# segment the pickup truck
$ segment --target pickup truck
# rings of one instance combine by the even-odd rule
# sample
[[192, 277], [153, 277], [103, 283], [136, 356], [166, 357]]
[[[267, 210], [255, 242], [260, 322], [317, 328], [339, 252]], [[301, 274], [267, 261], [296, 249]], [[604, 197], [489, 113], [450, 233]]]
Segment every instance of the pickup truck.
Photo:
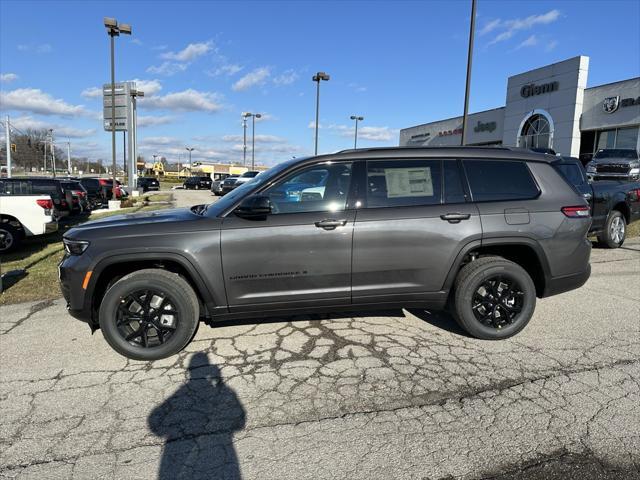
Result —
[[54, 219], [54, 204], [50, 196], [46, 195], [0, 195], [0, 254], [8, 252], [18, 247], [25, 237], [47, 234], [58, 230], [58, 224]]
[[623, 243], [626, 236], [626, 226], [632, 222], [640, 220], [640, 182], [608, 180], [589, 181], [584, 168], [580, 160], [572, 157], [562, 157], [554, 165], [566, 179], [589, 203], [591, 209], [592, 223], [589, 231], [589, 235], [596, 235], [599, 243], [608, 248], [619, 248]]

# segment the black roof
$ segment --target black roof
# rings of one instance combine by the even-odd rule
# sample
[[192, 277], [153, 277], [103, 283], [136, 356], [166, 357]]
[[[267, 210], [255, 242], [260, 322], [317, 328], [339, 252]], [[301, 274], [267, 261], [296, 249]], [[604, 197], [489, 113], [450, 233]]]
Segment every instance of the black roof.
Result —
[[404, 147], [384, 147], [353, 149], [343, 150], [332, 154], [320, 156], [341, 157], [357, 157], [361, 156], [371, 158], [396, 158], [419, 157], [436, 157], [451, 158], [514, 159], [547, 163], [551, 163], [557, 160], [557, 156], [541, 153], [537, 153], [527, 149], [512, 147], [455, 146], [424, 147], [420, 146], [408, 146]]

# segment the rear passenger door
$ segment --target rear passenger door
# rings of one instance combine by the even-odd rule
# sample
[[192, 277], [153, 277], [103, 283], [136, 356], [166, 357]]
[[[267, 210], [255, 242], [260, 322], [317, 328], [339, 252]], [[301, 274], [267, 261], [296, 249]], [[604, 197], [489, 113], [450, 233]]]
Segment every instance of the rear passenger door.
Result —
[[362, 172], [358, 195], [363, 207], [357, 211], [354, 233], [352, 288], [353, 303], [390, 302], [418, 299], [422, 293], [442, 291], [446, 277], [457, 254], [464, 245], [473, 240], [482, 238], [478, 209], [467, 200], [459, 162], [455, 160], [427, 159], [368, 160]]

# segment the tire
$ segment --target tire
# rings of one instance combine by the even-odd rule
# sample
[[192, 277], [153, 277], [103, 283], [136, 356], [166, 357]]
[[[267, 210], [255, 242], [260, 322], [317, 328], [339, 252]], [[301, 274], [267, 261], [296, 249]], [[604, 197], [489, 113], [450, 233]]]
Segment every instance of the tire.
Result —
[[624, 243], [626, 236], [626, 222], [624, 217], [620, 211], [612, 210], [609, 215], [605, 224], [604, 231], [600, 233], [597, 237], [599, 244], [607, 248], [613, 249], [618, 248]]
[[17, 248], [20, 244], [22, 240], [22, 233], [17, 229], [11, 225], [7, 222], [2, 222], [0, 225], [0, 253], [7, 253]]
[[[455, 284], [453, 314], [460, 326], [473, 337], [488, 340], [499, 340], [511, 337], [521, 331], [529, 322], [535, 309], [536, 299], [536, 288], [529, 274], [519, 265], [500, 257], [491, 256], [480, 258], [464, 266], [458, 274]], [[495, 307], [491, 307], [492, 300], [495, 299]], [[488, 310], [494, 313], [487, 314]], [[489, 285], [490, 289], [485, 288]]]
[[[199, 321], [199, 305], [197, 296], [186, 280], [174, 273], [159, 269], [145, 269], [128, 274], [113, 284], [104, 295], [99, 310], [99, 322], [104, 338], [115, 351], [130, 359], [150, 361], [165, 358], [179, 352], [189, 343], [196, 331]], [[151, 316], [155, 313], [154, 306], [159, 310], [164, 304], [170, 314], [157, 316], [149, 320], [148, 327], [142, 329], [142, 322], [124, 322], [122, 314], [145, 317], [136, 309], [145, 310], [145, 301]], [[156, 328], [153, 323], [162, 327], [165, 320], [173, 324], [173, 328]], [[140, 331], [146, 331], [143, 335], [134, 335]], [[127, 335], [135, 337], [129, 340], [125, 339]], [[169, 337], [160, 341], [165, 335]], [[138, 293], [145, 292], [144, 296]], [[148, 343], [152, 345], [143, 346]]]

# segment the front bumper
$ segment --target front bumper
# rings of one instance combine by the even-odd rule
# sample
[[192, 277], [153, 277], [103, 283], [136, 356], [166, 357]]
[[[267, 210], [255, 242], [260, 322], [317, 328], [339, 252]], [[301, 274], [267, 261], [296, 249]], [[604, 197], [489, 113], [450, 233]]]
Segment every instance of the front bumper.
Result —
[[73, 317], [89, 324], [92, 328], [95, 328], [92, 312], [90, 289], [83, 289], [82, 286], [86, 273], [91, 269], [91, 258], [86, 254], [76, 256], [65, 254], [58, 266], [58, 273], [60, 288], [67, 305], [67, 310]]

